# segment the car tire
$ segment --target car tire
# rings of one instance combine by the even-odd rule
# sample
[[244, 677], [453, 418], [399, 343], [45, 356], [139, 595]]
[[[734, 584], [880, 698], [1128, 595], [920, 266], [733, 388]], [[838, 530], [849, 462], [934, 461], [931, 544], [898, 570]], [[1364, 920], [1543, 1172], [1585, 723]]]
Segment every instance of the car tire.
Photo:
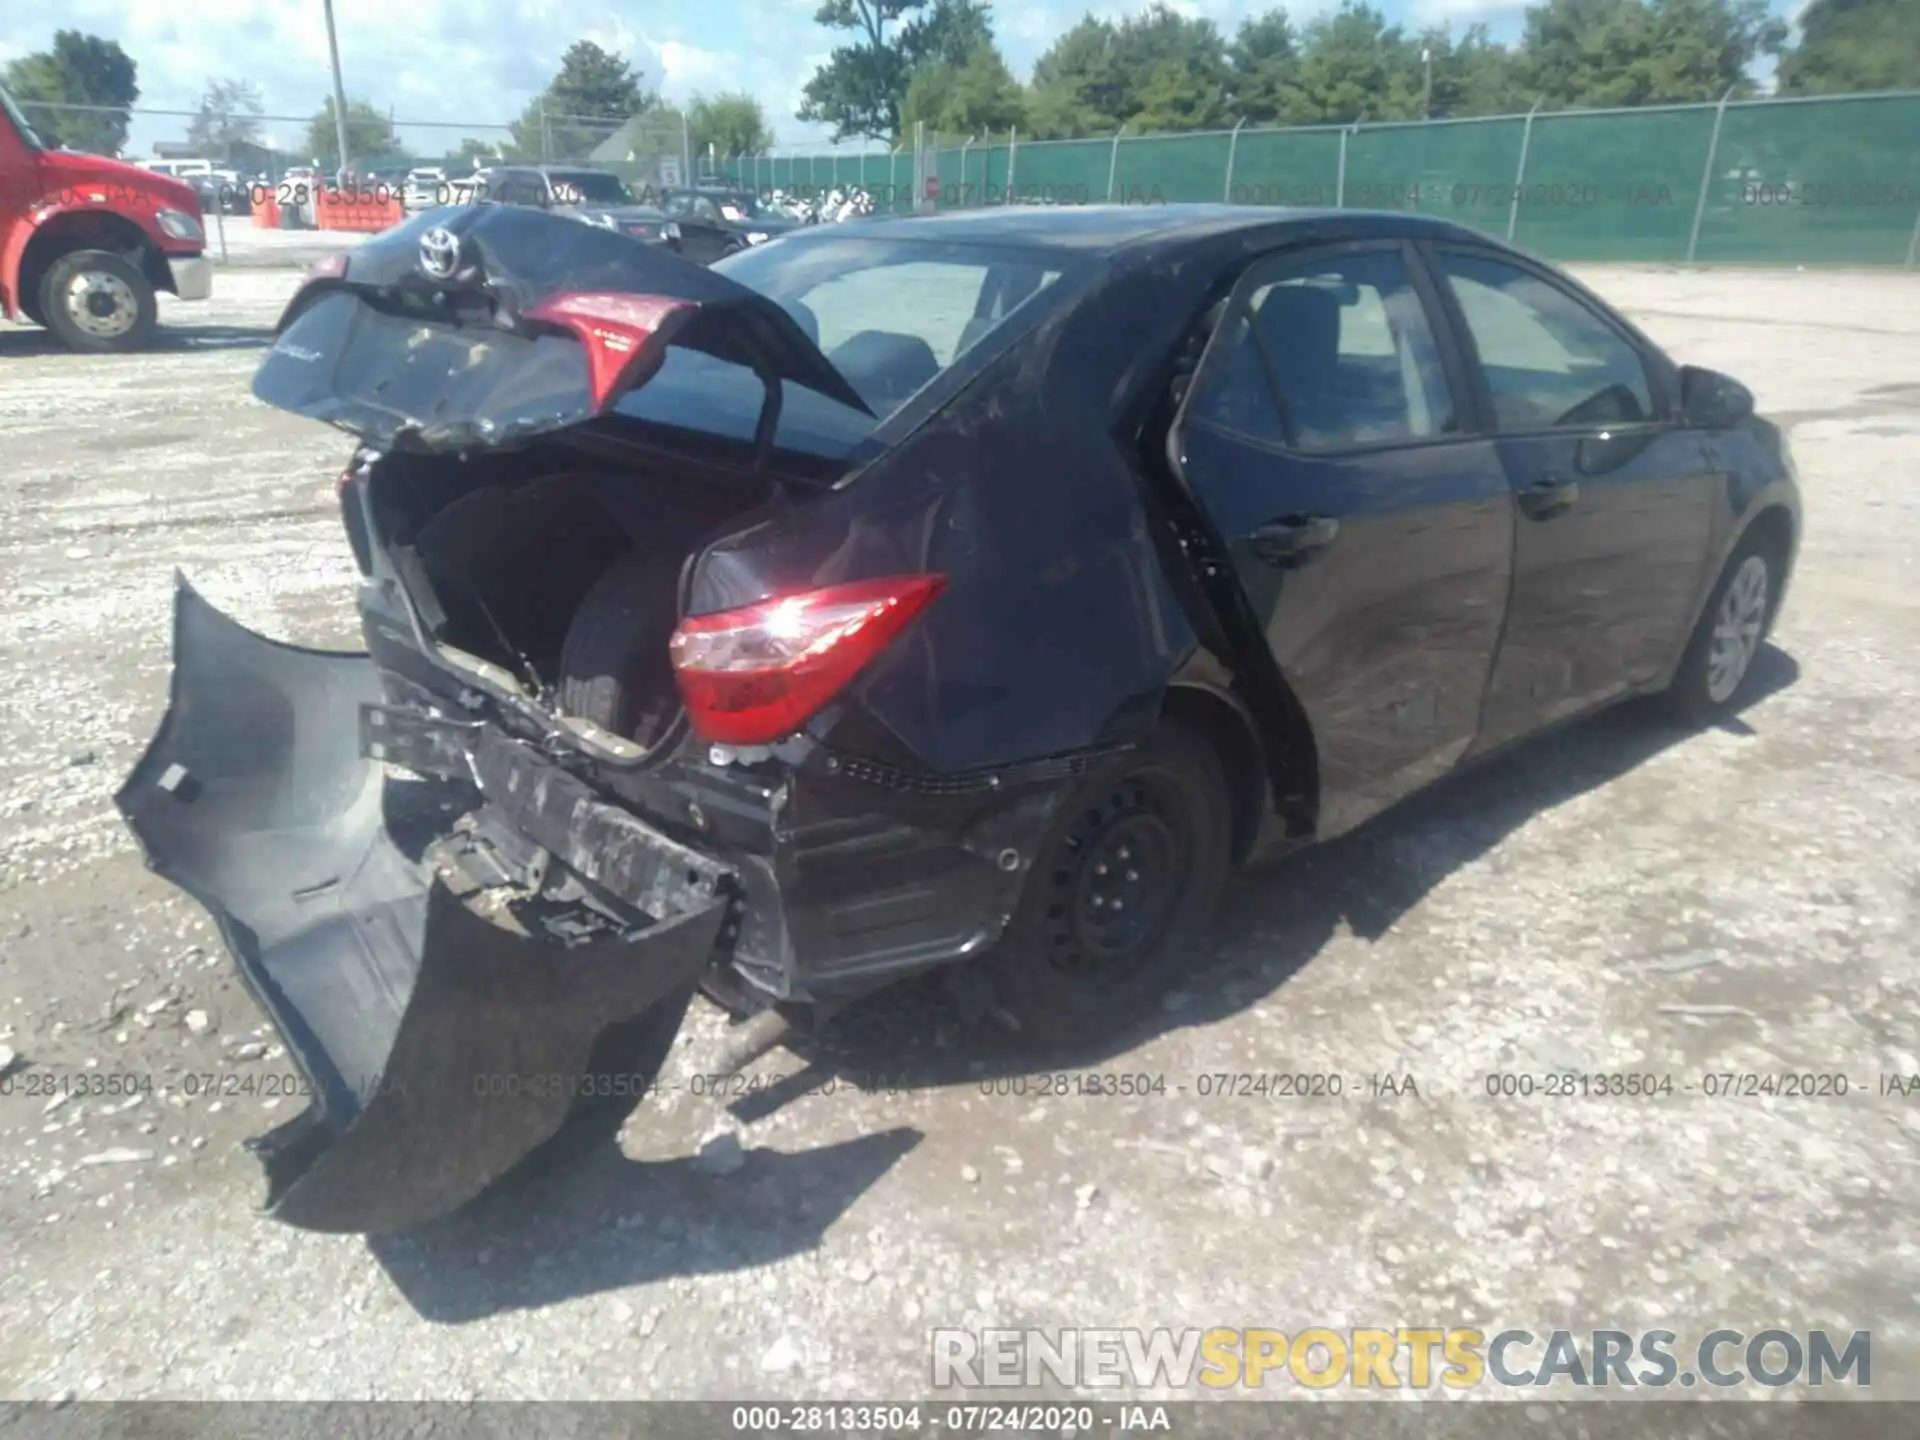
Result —
[[1665, 697], [1671, 714], [1682, 723], [1696, 726], [1712, 723], [1738, 708], [1749, 692], [1754, 659], [1771, 630], [1780, 597], [1783, 568], [1778, 549], [1767, 537], [1750, 534], [1738, 545], [1726, 563], [1704, 609]]
[[[39, 309], [45, 325], [70, 349], [93, 353], [116, 353], [142, 348], [151, 338], [157, 323], [157, 305], [153, 286], [137, 265], [111, 251], [83, 250], [63, 254], [48, 267], [40, 286]], [[84, 283], [90, 293], [85, 304], [78, 301], [74, 288]]]
[[667, 647], [678, 620], [679, 565], [667, 556], [645, 551], [628, 554], [605, 572], [584, 597], [566, 631], [559, 666], [559, 702], [563, 711], [646, 746], [656, 744], [675, 720], [681, 707]]
[[1212, 745], [1188, 727], [1166, 723], [1143, 744], [1097, 763], [1063, 802], [1036, 854], [1014, 917], [990, 959], [997, 1014], [1027, 1039], [1044, 1046], [1079, 1044], [1113, 1036], [1148, 1015], [1198, 960], [1231, 869], [1231, 810], [1223, 764]]

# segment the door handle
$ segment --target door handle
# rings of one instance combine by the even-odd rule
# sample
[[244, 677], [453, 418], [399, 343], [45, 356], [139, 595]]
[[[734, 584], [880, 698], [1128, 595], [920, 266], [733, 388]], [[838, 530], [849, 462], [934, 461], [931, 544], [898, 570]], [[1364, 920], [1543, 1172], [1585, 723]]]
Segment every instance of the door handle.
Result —
[[1521, 489], [1518, 496], [1519, 503], [1524, 512], [1534, 519], [1550, 518], [1570, 508], [1578, 499], [1578, 484], [1555, 476], [1550, 476]]
[[1269, 521], [1255, 528], [1248, 537], [1251, 549], [1261, 559], [1274, 565], [1288, 565], [1332, 544], [1338, 534], [1339, 522], [1333, 518], [1312, 516], [1286, 516]]

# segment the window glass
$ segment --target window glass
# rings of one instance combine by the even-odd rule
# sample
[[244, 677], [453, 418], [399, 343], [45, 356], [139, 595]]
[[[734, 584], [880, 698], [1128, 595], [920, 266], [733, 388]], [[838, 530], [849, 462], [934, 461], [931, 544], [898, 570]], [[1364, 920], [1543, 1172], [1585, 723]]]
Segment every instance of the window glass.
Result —
[[[752, 247], [715, 264], [715, 271], [765, 294], [787, 309], [880, 417], [890, 414], [984, 336], [1011, 320], [1071, 264], [1054, 254], [1010, 248], [859, 239], [819, 235], [771, 246]], [[1023, 302], [1008, 305], [1000, 315], [979, 316], [981, 296], [989, 278]]]
[[1453, 403], [1428, 317], [1398, 252], [1379, 252], [1286, 266], [1229, 315], [1218, 351], [1188, 414], [1252, 437], [1315, 452], [1439, 437], [1455, 428]]
[[1532, 430], [1559, 426], [1641, 423], [1655, 418], [1649, 379], [1640, 355], [1623, 336], [1566, 291], [1521, 268], [1494, 259], [1443, 253], [1441, 262], [1475, 345], [1492, 395], [1497, 423], [1502, 430]]

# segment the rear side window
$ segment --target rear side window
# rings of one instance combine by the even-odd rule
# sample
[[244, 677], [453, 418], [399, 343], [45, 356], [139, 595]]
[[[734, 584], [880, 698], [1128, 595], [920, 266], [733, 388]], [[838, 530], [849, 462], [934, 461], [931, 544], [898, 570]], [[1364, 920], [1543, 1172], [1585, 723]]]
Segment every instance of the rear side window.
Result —
[[1230, 310], [1187, 416], [1264, 441], [1315, 453], [1436, 438], [1455, 429], [1455, 410], [1430, 322], [1400, 252], [1384, 251], [1306, 261], [1281, 261], [1260, 275], [1254, 289]]
[[1038, 313], [1032, 302], [1077, 263], [1049, 252], [997, 246], [891, 241], [877, 238], [801, 237], [747, 250], [715, 264], [715, 270], [772, 298], [790, 313], [882, 420], [987, 336], [1020, 316]]
[[1442, 251], [1439, 260], [1466, 323], [1488, 383], [1499, 428], [1511, 432], [1573, 425], [1642, 423], [1655, 419], [1650, 383], [1643, 359], [1625, 337], [1573, 295], [1527, 270], [1490, 258]]

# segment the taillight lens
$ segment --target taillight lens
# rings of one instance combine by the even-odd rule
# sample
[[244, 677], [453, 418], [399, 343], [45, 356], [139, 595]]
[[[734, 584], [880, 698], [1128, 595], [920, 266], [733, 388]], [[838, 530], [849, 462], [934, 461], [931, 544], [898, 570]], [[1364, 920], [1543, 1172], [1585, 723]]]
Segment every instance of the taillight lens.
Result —
[[912, 575], [838, 585], [763, 601], [747, 607], [683, 620], [671, 639], [669, 652], [693, 728], [710, 741], [742, 745], [769, 744], [795, 732], [866, 668], [947, 585], [944, 575]]
[[644, 383], [663, 362], [665, 346], [698, 309], [698, 303], [678, 298], [619, 292], [566, 292], [546, 300], [527, 312], [527, 318], [571, 330], [586, 349], [594, 410], [601, 413], [623, 393]]

